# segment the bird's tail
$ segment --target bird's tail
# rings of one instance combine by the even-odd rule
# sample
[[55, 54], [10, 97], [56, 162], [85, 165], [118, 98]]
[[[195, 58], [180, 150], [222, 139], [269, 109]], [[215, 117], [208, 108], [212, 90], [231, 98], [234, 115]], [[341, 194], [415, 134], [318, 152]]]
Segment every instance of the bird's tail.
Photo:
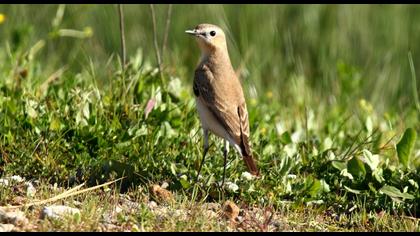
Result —
[[258, 169], [252, 156], [251, 155], [249, 156], [243, 156], [243, 160], [244, 160], [249, 172], [253, 175], [256, 176], [260, 176]]

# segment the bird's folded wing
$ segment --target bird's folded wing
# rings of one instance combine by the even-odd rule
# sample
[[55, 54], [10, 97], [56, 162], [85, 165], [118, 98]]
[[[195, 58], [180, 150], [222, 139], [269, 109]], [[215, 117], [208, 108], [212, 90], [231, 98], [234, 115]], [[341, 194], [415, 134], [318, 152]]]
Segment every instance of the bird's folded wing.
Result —
[[[203, 67], [196, 70], [195, 75], [193, 87], [195, 95], [206, 105], [219, 122], [228, 132], [235, 141], [236, 143], [240, 144], [242, 139], [241, 138], [241, 128], [240, 119], [237, 107], [233, 107], [226, 103], [228, 100], [224, 98], [225, 94], [217, 93], [214, 88], [211, 82], [214, 78], [212, 73], [207, 67]], [[248, 127], [248, 121], [246, 115], [246, 123], [243, 127]]]
[[243, 103], [239, 105], [238, 110], [238, 114], [240, 122], [241, 138], [241, 143], [240, 145], [244, 155], [248, 156], [252, 156], [249, 138], [249, 125], [248, 114], [245, 101]]

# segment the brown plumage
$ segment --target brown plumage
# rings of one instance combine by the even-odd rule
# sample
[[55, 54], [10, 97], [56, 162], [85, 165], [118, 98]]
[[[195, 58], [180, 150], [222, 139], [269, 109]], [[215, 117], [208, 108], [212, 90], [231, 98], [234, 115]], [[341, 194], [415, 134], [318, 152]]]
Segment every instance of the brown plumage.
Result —
[[[257, 167], [252, 156], [251, 148], [248, 115], [246, 104], [241, 84], [235, 73], [230, 60], [223, 31], [219, 27], [209, 24], [200, 24], [192, 31], [185, 31], [196, 36], [202, 53], [202, 58], [195, 72], [193, 88], [197, 103], [197, 107], [204, 132], [205, 139], [203, 160], [208, 147], [206, 130], [208, 130], [230, 143], [241, 154], [250, 173], [254, 175], [259, 175]], [[227, 147], [225, 142], [225, 153]]]

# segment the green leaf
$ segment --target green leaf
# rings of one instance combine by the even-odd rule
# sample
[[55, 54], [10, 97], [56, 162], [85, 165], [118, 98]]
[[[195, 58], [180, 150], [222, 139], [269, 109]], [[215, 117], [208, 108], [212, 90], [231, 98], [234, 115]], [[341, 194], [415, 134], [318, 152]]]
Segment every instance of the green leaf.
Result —
[[396, 146], [398, 156], [400, 163], [405, 167], [403, 168], [408, 168], [410, 160], [410, 156], [414, 146], [417, 135], [416, 131], [412, 128], [407, 128], [405, 131], [403, 136], [399, 142]]
[[387, 185], [384, 185], [379, 191], [382, 193], [387, 195], [391, 197], [392, 198], [401, 198], [410, 199], [414, 199], [414, 196], [408, 193], [403, 193], [398, 189], [395, 187]]
[[183, 188], [186, 189], [190, 187], [190, 184], [187, 180], [186, 176], [184, 174], [179, 180]]
[[54, 131], [58, 131], [59, 130], [61, 125], [60, 120], [56, 117], [54, 117], [51, 119], [50, 126], [49, 128]]
[[289, 132], [287, 131], [286, 131], [280, 136], [280, 140], [282, 144], [286, 145], [293, 142], [292, 141], [292, 140]]
[[346, 186], [343, 187], [346, 189], [346, 190], [355, 194], [359, 194], [362, 192], [359, 190], [352, 189]]
[[372, 171], [374, 171], [377, 167], [379, 164], [379, 155], [372, 155], [372, 153], [368, 150], [364, 149], [363, 152], [363, 157], [364, 157], [363, 161], [367, 164], [368, 164]]
[[345, 167], [347, 167], [345, 162], [341, 161], [332, 161], [332, 166], [337, 169], [341, 171], [345, 169], [347, 168]]
[[322, 189], [324, 192], [330, 192], [330, 188], [328, 183], [323, 179], [320, 180], [320, 181]]
[[171, 163], [170, 167], [171, 173], [175, 176], [177, 176], [177, 172], [176, 169], [177, 169], [175, 164], [173, 163]]
[[375, 170], [372, 173], [372, 174], [376, 180], [380, 183], [383, 181], [385, 181], [385, 179], [383, 177], [383, 169], [381, 168], [379, 168]]
[[364, 165], [362, 161], [357, 157], [354, 157], [348, 162], [347, 167], [348, 171], [354, 176], [361, 177], [359, 178], [364, 178], [366, 174], [365, 166]]
[[311, 196], [311, 197], [315, 197], [316, 196], [323, 190], [321, 184], [321, 183], [318, 179], [314, 179], [314, 180], [311, 186], [308, 191]]
[[289, 172], [293, 166], [293, 162], [290, 157], [289, 158], [286, 154], [282, 159], [279, 166], [279, 175], [284, 178]]
[[83, 114], [86, 119], [89, 119], [90, 116], [89, 103], [86, 102], [83, 107]]
[[147, 129], [146, 125], [142, 125], [140, 128], [140, 129], [137, 130], [135, 134], [136, 137], [143, 136], [143, 135], [147, 135]]
[[276, 149], [274, 145], [269, 144], [265, 146], [263, 150], [263, 154], [264, 156], [268, 156], [274, 154], [276, 151]]

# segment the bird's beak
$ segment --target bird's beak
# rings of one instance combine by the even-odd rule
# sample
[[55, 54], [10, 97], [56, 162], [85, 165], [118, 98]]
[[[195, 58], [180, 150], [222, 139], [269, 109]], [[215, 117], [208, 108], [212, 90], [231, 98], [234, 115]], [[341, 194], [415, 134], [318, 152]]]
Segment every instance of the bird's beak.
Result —
[[193, 35], [197, 35], [197, 31], [193, 30], [186, 30], [185, 33]]

